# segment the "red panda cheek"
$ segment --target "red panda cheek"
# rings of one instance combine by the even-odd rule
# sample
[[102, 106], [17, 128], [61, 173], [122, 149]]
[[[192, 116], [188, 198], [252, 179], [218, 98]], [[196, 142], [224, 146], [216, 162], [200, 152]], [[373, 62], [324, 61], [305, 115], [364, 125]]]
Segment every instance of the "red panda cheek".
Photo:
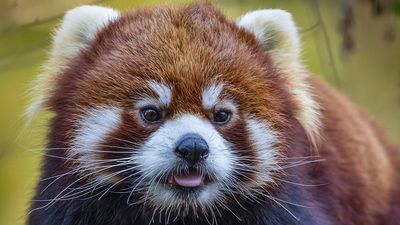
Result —
[[95, 170], [105, 162], [103, 161], [99, 161], [99, 154], [100, 150], [99, 147], [110, 134], [117, 129], [121, 121], [121, 109], [114, 106], [101, 106], [103, 107], [92, 108], [83, 110], [85, 113], [81, 115], [77, 115], [72, 119], [76, 127], [78, 127], [72, 134], [71, 146], [68, 152], [70, 158], [74, 158], [81, 173], [91, 172]]
[[105, 139], [103, 149], [105, 150], [101, 157], [101, 158], [106, 159], [116, 159], [130, 156], [131, 154], [136, 152], [142, 146], [152, 133], [156, 131], [159, 127], [159, 125], [147, 125], [142, 122], [140, 117], [137, 112], [124, 111], [121, 115], [121, 123], [118, 128]]
[[[253, 167], [256, 165], [257, 157], [255, 150], [252, 146], [251, 140], [248, 133], [246, 129], [246, 121], [240, 118], [236, 118], [228, 127], [217, 127], [218, 130], [221, 134], [231, 145], [231, 149], [236, 156], [239, 164], [245, 165], [249, 167]], [[236, 176], [243, 182], [246, 182], [253, 179], [254, 174], [249, 170], [244, 171], [236, 172]]]
[[[119, 180], [123, 174], [115, 172], [121, 171], [128, 166], [129, 158], [136, 152], [149, 136], [153, 132], [158, 128], [154, 126], [144, 126], [140, 121], [140, 116], [114, 106], [104, 106], [104, 107], [93, 109], [88, 109], [86, 114], [81, 116], [77, 121], [80, 128], [75, 132], [70, 153], [71, 157], [77, 158], [78, 166], [83, 173], [89, 172], [95, 175], [96, 179], [102, 182], [114, 182]], [[94, 174], [90, 171], [96, 171]]]
[[247, 169], [236, 171], [235, 176], [237, 176], [240, 181], [252, 187], [260, 185], [264, 185], [272, 181], [272, 173], [277, 170], [278, 166], [279, 150], [277, 147], [277, 133], [264, 121], [249, 116], [242, 118], [236, 118], [228, 128], [219, 127], [218, 130], [225, 139], [231, 144], [231, 148], [236, 157], [239, 164]]
[[278, 163], [281, 156], [281, 153], [279, 147], [279, 133], [272, 128], [266, 121], [252, 117], [247, 117], [246, 122], [246, 129], [248, 133], [252, 148], [254, 151], [255, 157], [257, 162], [256, 167], [256, 171], [258, 171], [254, 180], [251, 185], [256, 186], [266, 185], [269, 183], [273, 182], [273, 177], [276, 172], [280, 170]]
[[239, 156], [241, 156], [249, 158], [254, 157], [254, 152], [251, 148], [251, 144], [246, 128], [246, 124], [244, 119], [239, 118], [234, 121], [231, 122], [234, 122], [228, 126], [230, 127], [226, 127], [222, 126], [218, 127], [218, 131], [220, 132], [225, 139], [231, 143], [233, 147], [232, 148], [235, 153]]

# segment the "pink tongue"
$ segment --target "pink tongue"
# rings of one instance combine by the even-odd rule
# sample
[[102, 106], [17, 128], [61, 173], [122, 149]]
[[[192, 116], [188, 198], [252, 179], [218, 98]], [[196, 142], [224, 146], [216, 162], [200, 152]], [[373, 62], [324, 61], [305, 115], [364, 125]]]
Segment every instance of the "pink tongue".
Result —
[[200, 186], [203, 182], [203, 178], [200, 173], [196, 172], [191, 172], [190, 174], [184, 175], [180, 175], [174, 174], [173, 177], [174, 181], [179, 185], [185, 187], [195, 187]]

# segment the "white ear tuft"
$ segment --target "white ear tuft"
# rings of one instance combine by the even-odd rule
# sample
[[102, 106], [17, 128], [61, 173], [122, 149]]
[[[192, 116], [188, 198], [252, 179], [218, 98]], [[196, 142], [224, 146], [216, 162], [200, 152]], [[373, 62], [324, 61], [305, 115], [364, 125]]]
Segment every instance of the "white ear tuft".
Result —
[[300, 41], [298, 31], [290, 13], [283, 10], [275, 9], [268, 10], [259, 10], [248, 13], [238, 19], [237, 24], [239, 26], [254, 34], [258, 40], [262, 43], [273, 58], [273, 60], [277, 63], [292, 67], [296, 67], [300, 65]]
[[64, 62], [73, 58], [94, 39], [98, 31], [99, 31], [106, 26], [112, 21], [116, 20], [119, 16], [118, 12], [110, 8], [95, 6], [80, 6], [69, 11], [65, 14], [62, 24], [55, 34], [51, 56], [63, 61]]
[[65, 67], [65, 66], [95, 39], [97, 33], [105, 27], [111, 22], [119, 18], [119, 12], [110, 8], [95, 6], [81, 6], [68, 11], [65, 15], [62, 24], [55, 33], [53, 40], [53, 44], [48, 61], [44, 68], [43, 72], [34, 83], [32, 90], [34, 97], [33, 101], [26, 111], [28, 119], [31, 120], [45, 105], [54, 87], [54, 82], [55, 78]]
[[301, 61], [301, 55], [300, 40], [297, 28], [290, 13], [283, 10], [275, 9], [259, 10], [248, 13], [238, 19], [236, 23], [238, 27], [240, 27], [254, 34], [257, 39], [261, 42], [275, 63], [284, 71], [287, 76], [289, 84], [289, 88], [295, 99], [299, 107], [296, 117], [306, 130], [311, 140], [314, 142], [318, 131], [320, 121], [319, 116], [319, 106], [313, 97], [307, 79], [308, 74], [303, 68]]

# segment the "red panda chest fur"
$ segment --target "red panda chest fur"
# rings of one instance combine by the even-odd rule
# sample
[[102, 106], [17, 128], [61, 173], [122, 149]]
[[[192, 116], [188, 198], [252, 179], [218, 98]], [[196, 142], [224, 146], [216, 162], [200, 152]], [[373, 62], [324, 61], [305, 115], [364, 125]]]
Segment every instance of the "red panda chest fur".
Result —
[[160, 7], [152, 9], [142, 9], [122, 14], [112, 9], [94, 6], [82, 6], [68, 12], [54, 38], [53, 49], [45, 72], [39, 79], [38, 92], [28, 112], [33, 115], [43, 107], [47, 107], [56, 114], [51, 122], [47, 153], [43, 161], [42, 175], [28, 220], [29, 225], [67, 224], [114, 224], [123, 225], [146, 224], [305, 224], [309, 225], [358, 224], [396, 224], [400, 210], [399, 179], [395, 172], [399, 167], [399, 154], [383, 137], [380, 130], [369, 117], [340, 94], [317, 78], [310, 76], [301, 63], [297, 29], [289, 13], [281, 10], [260, 10], [248, 13], [234, 22], [228, 21], [215, 7], [205, 3], [195, 3], [179, 8]]

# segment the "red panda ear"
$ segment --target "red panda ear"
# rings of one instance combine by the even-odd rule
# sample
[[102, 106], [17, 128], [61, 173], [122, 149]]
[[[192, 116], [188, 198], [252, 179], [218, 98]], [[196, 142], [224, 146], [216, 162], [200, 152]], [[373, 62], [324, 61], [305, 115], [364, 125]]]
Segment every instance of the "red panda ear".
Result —
[[55, 78], [71, 60], [75, 57], [85, 48], [89, 45], [91, 41], [95, 38], [97, 33], [111, 22], [119, 18], [119, 12], [110, 8], [95, 6], [81, 6], [68, 11], [65, 15], [62, 24], [56, 31], [53, 37], [53, 43], [47, 64], [45, 64], [43, 73], [39, 77], [34, 84], [32, 90], [34, 97], [33, 101], [26, 111], [27, 116], [29, 120], [33, 118], [35, 114], [45, 107], [53, 87]]
[[315, 137], [318, 133], [318, 129], [320, 121], [319, 116], [319, 106], [312, 96], [311, 89], [307, 81], [308, 72], [304, 68], [301, 61], [300, 48], [300, 40], [297, 28], [292, 18], [291, 14], [283, 10], [274, 9], [268, 10], [259, 10], [248, 13], [238, 19], [236, 25], [254, 34], [257, 39], [262, 43], [265, 49], [271, 57], [274, 63], [282, 69], [287, 76], [289, 83], [289, 89], [292, 93], [299, 107], [296, 117], [303, 126], [312, 140], [315, 141]]
[[119, 12], [110, 8], [95, 6], [81, 6], [68, 11], [65, 15], [62, 24], [55, 33], [53, 40], [53, 48], [50, 56], [51, 60], [57, 59], [57, 63], [50, 66], [61, 67], [66, 63], [73, 58], [95, 38], [97, 33], [112, 21], [116, 20], [119, 16]]
[[283, 10], [275, 9], [271, 9], [269, 10], [259, 10], [248, 13], [238, 19], [236, 23], [239, 26], [254, 34], [259, 41], [263, 44], [265, 48], [270, 54], [275, 62], [280, 64], [284, 67], [297, 67], [301, 65], [300, 58], [300, 40], [297, 28], [292, 18], [291, 14]]

